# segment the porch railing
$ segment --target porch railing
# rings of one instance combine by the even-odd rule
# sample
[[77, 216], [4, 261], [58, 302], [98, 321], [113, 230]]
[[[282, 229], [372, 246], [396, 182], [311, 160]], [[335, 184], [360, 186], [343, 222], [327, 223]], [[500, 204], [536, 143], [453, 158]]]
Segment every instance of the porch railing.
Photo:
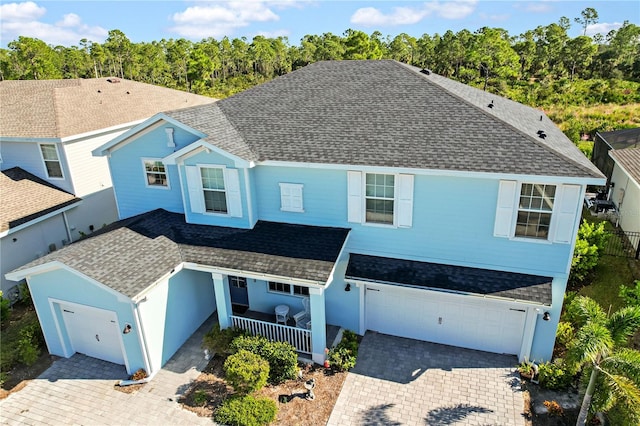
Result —
[[253, 335], [260, 335], [272, 341], [282, 341], [287, 342], [294, 346], [298, 352], [311, 353], [311, 332], [310, 330], [278, 324], [231, 315], [232, 326], [248, 331]]

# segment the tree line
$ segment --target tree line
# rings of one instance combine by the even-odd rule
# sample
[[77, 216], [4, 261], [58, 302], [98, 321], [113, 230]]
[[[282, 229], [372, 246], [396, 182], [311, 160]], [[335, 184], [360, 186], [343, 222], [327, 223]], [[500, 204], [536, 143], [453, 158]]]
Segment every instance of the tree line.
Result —
[[588, 104], [603, 102], [640, 102], [640, 27], [626, 21], [619, 29], [610, 31], [607, 35], [586, 36], [586, 28], [599, 20], [596, 10], [588, 7], [574, 21], [583, 27], [583, 34], [573, 38], [567, 34], [573, 23], [564, 16], [558, 22], [536, 28], [512, 37], [505, 29], [483, 27], [474, 32], [467, 30], [415, 37], [402, 33], [392, 37], [375, 30], [371, 35], [359, 30], [347, 29], [341, 36], [329, 32], [319, 35], [305, 35], [298, 45], [291, 45], [286, 37], [270, 38], [258, 35], [250, 41], [246, 38], [208, 38], [195, 42], [183, 38], [134, 43], [120, 30], [110, 30], [104, 44], [82, 39], [76, 47], [53, 46], [35, 38], [21, 36], [8, 44], [8, 49], [0, 49], [0, 79], [38, 79], [83, 78], [114, 76], [216, 97], [225, 97], [316, 61], [352, 59], [392, 59], [429, 69], [437, 73], [531, 105], [557, 104], [557, 97], [570, 84], [576, 102], [584, 101]]

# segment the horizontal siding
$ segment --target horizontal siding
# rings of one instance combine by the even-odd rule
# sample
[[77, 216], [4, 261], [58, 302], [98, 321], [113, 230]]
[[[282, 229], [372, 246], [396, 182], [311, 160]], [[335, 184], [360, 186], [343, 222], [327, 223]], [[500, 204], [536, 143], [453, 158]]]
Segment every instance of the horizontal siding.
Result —
[[620, 217], [620, 225], [624, 231], [631, 232], [640, 232], [640, 187], [630, 179], [628, 175], [615, 163], [613, 170], [611, 181], [615, 183], [615, 187], [612, 190], [611, 200], [615, 202], [619, 209]]
[[96, 192], [112, 186], [107, 157], [94, 157], [91, 152], [124, 132], [120, 131], [88, 139], [63, 144], [70, 170], [71, 176], [77, 196], [82, 197]]
[[59, 148], [58, 152], [60, 156], [64, 179], [48, 179], [45, 167], [42, 158], [37, 140], [33, 142], [0, 142], [0, 154], [2, 158], [2, 171], [14, 167], [19, 167], [39, 177], [68, 192], [75, 194], [73, 186], [69, 174], [69, 170], [63, 150]]
[[96, 231], [118, 219], [118, 215], [112, 186], [86, 196], [83, 198], [83, 202], [75, 208], [67, 212], [68, 222], [71, 234], [72, 240], [75, 241], [82, 237], [82, 234], [89, 234], [94, 231]]

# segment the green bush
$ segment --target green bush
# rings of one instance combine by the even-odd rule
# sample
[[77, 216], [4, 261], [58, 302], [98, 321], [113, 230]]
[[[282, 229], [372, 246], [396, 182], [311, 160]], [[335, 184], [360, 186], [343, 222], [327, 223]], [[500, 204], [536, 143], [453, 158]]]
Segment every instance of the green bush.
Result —
[[240, 394], [245, 395], [260, 389], [266, 385], [269, 374], [269, 363], [257, 354], [244, 350], [239, 350], [238, 352], [228, 357], [224, 364], [224, 368], [226, 376], [226, 381]]
[[222, 405], [218, 408], [214, 415], [214, 420], [218, 423], [231, 426], [260, 426], [267, 425], [275, 420], [277, 412], [277, 407], [275, 401], [267, 398], [256, 398], [247, 394], [247, 396], [232, 398], [225, 400]]
[[573, 256], [570, 277], [571, 281], [580, 283], [585, 280], [597, 265], [599, 257], [605, 247], [608, 236], [604, 229], [604, 222], [589, 224], [584, 219], [578, 231], [576, 244]]
[[640, 306], [640, 280], [636, 280], [634, 283], [634, 287], [629, 287], [622, 285], [619, 290], [619, 295], [624, 301], [626, 306]]
[[3, 323], [9, 319], [10, 317], [11, 312], [10, 307], [10, 301], [7, 299], [3, 297], [3, 294], [1, 290], [0, 292], [0, 321]]
[[231, 343], [236, 337], [247, 334], [246, 332], [237, 328], [231, 327], [221, 330], [219, 324], [216, 324], [209, 332], [204, 335], [201, 347], [209, 351], [211, 355], [215, 354], [219, 354], [223, 356], [227, 356], [233, 353], [231, 349]]
[[330, 366], [337, 371], [347, 371], [354, 367], [356, 363], [358, 352], [358, 336], [353, 332], [345, 329], [341, 340], [336, 346], [330, 350], [328, 355]]
[[590, 223], [584, 220], [580, 226], [577, 234], [578, 238], [587, 241], [591, 246], [596, 246], [598, 250], [598, 254], [601, 254], [605, 247], [608, 239], [609, 238], [609, 234], [605, 232], [605, 222], [594, 223]]
[[194, 403], [199, 406], [204, 406], [207, 402], [208, 398], [207, 393], [204, 389], [199, 389], [195, 391], [193, 398]]
[[260, 356], [269, 363], [269, 377], [268, 382], [275, 385], [296, 377], [298, 369], [297, 364], [297, 355], [294, 347], [286, 342], [272, 342], [261, 336], [239, 336], [233, 340], [231, 347], [234, 352], [244, 350], [251, 352]]
[[568, 388], [571, 383], [572, 383], [574, 374], [563, 359], [558, 358], [552, 362], [541, 363], [538, 367], [539, 371], [538, 374], [540, 385], [548, 389], [555, 390], [562, 390]]
[[25, 282], [18, 284], [20, 302], [24, 304], [29, 306], [33, 306], [33, 301], [31, 297], [28, 285]]
[[39, 324], [31, 324], [31, 325], [23, 328], [20, 332], [20, 338], [18, 341], [18, 354], [21, 362], [28, 366], [33, 365], [40, 355], [41, 352], [39, 347], [38, 334], [40, 333]]
[[565, 347], [573, 340], [574, 335], [574, 331], [573, 326], [568, 322], [563, 321], [559, 322], [556, 334], [556, 343], [561, 345]]

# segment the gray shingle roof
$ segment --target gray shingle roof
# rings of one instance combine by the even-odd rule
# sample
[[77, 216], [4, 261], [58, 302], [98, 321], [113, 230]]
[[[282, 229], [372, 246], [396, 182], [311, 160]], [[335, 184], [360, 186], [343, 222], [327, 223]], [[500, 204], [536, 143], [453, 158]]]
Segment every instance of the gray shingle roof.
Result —
[[630, 176], [636, 183], [640, 184], [640, 147], [638, 148], [631, 148], [610, 150], [609, 154], [616, 162], [625, 169]]
[[2, 205], [0, 212], [0, 232], [6, 231], [50, 213], [81, 201], [81, 199], [56, 187], [48, 182], [18, 167], [14, 167], [0, 172], [0, 198]]
[[[251, 161], [276, 161], [487, 172], [602, 178], [601, 174], [542, 112], [434, 74], [424, 75], [419, 69], [393, 61], [332, 61], [318, 62], [213, 104], [170, 114], [179, 120], [209, 135], [207, 139], [228, 152]], [[538, 130], [545, 132], [545, 140], [538, 136]]]
[[415, 261], [380, 257], [356, 254], [351, 254], [347, 269], [345, 274], [346, 278], [369, 281], [455, 291], [536, 303], [550, 306], [552, 301], [552, 278], [523, 274]]
[[61, 138], [145, 119], [161, 111], [212, 103], [215, 99], [181, 91], [123, 79], [109, 79], [118, 83], [109, 83], [107, 78], [91, 79], [53, 80], [14, 80], [0, 81], [0, 135], [6, 137], [39, 138]]
[[87, 238], [21, 267], [18, 271], [57, 260], [129, 297], [135, 296], [183, 262], [190, 262], [222, 268], [325, 283], [328, 279], [348, 234], [349, 229], [286, 224], [260, 221], [251, 229], [244, 229], [190, 224], [186, 223], [183, 215], [162, 210], [157, 210], [114, 223]]

